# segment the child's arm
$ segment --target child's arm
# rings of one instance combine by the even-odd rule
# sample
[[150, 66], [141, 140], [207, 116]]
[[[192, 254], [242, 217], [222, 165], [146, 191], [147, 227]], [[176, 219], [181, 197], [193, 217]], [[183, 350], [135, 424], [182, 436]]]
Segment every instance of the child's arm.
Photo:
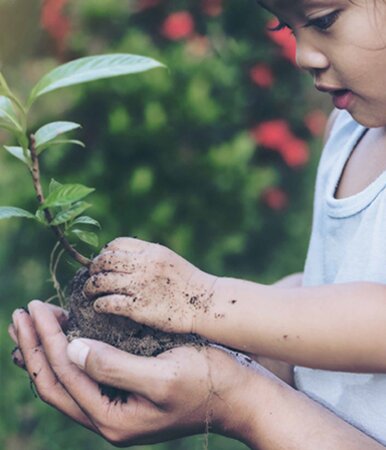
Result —
[[227, 345], [243, 350], [300, 365], [325, 369], [357, 372], [386, 372], [386, 285], [371, 283], [356, 283], [311, 287], [292, 288], [288, 289], [262, 285], [246, 281], [227, 278], [220, 278], [217, 283], [213, 300], [209, 313], [198, 315], [195, 328], [198, 333]]
[[[274, 374], [279, 378], [291, 386], [294, 386], [293, 365], [289, 364], [285, 362], [270, 358], [258, 355], [254, 355], [251, 353], [248, 355], [254, 360]], [[283, 287], [288, 288], [301, 287], [303, 278], [303, 273], [295, 273], [282, 278], [273, 284], [277, 287]]]
[[261, 285], [257, 283], [228, 278], [220, 278], [204, 273], [167, 248], [134, 239], [121, 238], [112, 242], [94, 262], [90, 269], [93, 275], [85, 286], [85, 293], [92, 297], [104, 296], [95, 303], [97, 311], [129, 316], [135, 321], [168, 331], [180, 333], [193, 331], [214, 341], [244, 351], [295, 364], [333, 370], [368, 372], [386, 372], [386, 285], [371, 283], [356, 283], [305, 288], [289, 288]]

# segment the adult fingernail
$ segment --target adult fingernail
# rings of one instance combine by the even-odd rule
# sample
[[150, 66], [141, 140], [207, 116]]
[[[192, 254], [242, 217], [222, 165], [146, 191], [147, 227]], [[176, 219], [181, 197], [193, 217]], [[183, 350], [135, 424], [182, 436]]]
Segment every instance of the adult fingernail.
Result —
[[13, 312], [12, 317], [13, 324], [16, 332], [18, 331], [18, 316], [23, 313], [25, 313], [25, 310], [21, 308], [18, 308]]
[[80, 339], [75, 339], [68, 344], [67, 350], [67, 354], [70, 360], [75, 364], [84, 370], [86, 363], [87, 357], [91, 348]]
[[11, 355], [13, 363], [20, 367], [22, 367], [23, 363], [22, 360], [22, 356], [20, 351], [18, 347], [15, 347], [11, 353]]

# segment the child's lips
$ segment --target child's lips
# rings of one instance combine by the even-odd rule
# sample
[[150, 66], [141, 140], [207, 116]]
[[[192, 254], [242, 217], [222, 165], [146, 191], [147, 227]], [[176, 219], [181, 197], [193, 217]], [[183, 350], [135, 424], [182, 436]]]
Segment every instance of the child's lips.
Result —
[[351, 90], [342, 89], [344, 90], [339, 90], [331, 93], [333, 96], [333, 102], [335, 107], [339, 109], [348, 109], [349, 106], [353, 98], [353, 94]]
[[334, 87], [320, 84], [315, 84], [316, 89], [322, 92], [326, 92], [333, 96], [333, 102], [336, 108], [341, 109], [347, 109], [352, 101], [353, 95], [352, 91], [347, 89]]

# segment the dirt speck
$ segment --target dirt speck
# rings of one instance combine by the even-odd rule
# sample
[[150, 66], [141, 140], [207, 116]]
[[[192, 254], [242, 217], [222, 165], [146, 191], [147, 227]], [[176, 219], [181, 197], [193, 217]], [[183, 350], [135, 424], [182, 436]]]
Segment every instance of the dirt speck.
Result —
[[215, 319], [221, 319], [225, 318], [225, 314], [223, 313], [215, 313], [214, 315]]
[[190, 304], [195, 305], [196, 305], [198, 300], [197, 296], [192, 296], [189, 301]]

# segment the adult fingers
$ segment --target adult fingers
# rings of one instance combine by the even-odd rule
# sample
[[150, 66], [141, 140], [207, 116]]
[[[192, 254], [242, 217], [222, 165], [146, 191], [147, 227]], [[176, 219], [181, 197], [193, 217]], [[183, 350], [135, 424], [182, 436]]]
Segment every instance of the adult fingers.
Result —
[[102, 396], [98, 384], [72, 363], [67, 356], [67, 352], [68, 342], [52, 312], [46, 305], [38, 301], [34, 301], [29, 304], [29, 308], [34, 325], [48, 361], [60, 382], [66, 390], [86, 415], [91, 418], [94, 424], [98, 427], [100, 419], [106, 412], [105, 410], [108, 405], [108, 399]]
[[[47, 304], [47, 307], [51, 309], [58, 321], [62, 328], [64, 328], [67, 326], [68, 318], [68, 311], [58, 306], [50, 304]], [[9, 335], [14, 342], [14, 343], [18, 345], [18, 341], [14, 324], [9, 324], [8, 329], [8, 331]]]
[[30, 316], [23, 310], [16, 310], [13, 315], [13, 318], [21, 352], [28, 372], [37, 392], [42, 400], [51, 405], [88, 428], [96, 431], [95, 427], [77, 405], [59, 382], [55, 374], [52, 370], [44, 352], [41, 346]]
[[136, 238], [126, 237], [121, 237], [115, 239], [109, 243], [105, 246], [101, 253], [105, 253], [107, 251], [118, 251], [137, 252], [141, 252], [147, 249], [151, 243]]
[[61, 327], [64, 328], [67, 326], [69, 313], [68, 311], [56, 305], [51, 304], [49, 303], [45, 303], [50, 310], [51, 310]]
[[12, 359], [14, 363], [15, 364], [20, 368], [26, 370], [24, 359], [20, 350], [18, 347], [15, 347], [12, 352]]
[[84, 286], [83, 291], [86, 296], [91, 298], [105, 294], [122, 294], [134, 297], [135, 295], [134, 289], [137, 287], [135, 282], [134, 275], [130, 275], [121, 273], [109, 272], [105, 272], [99, 274], [93, 275], [87, 280]]
[[138, 270], [137, 263], [137, 256], [134, 252], [120, 251], [105, 251], [93, 259], [93, 260], [89, 268], [90, 275], [95, 274], [102, 272], [110, 272], [108, 271], [120, 272], [130, 274], [137, 270]]
[[141, 396], [159, 405], [165, 401], [165, 393], [176, 374], [177, 370], [174, 363], [158, 358], [136, 356], [117, 349], [107, 344], [94, 340], [81, 338], [73, 340], [69, 345], [67, 349], [67, 353], [70, 359], [81, 368], [92, 378], [101, 383], [116, 387]]
[[8, 327], [8, 333], [11, 338], [16, 345], [18, 345], [18, 342], [15, 328], [13, 324], [10, 324]]

